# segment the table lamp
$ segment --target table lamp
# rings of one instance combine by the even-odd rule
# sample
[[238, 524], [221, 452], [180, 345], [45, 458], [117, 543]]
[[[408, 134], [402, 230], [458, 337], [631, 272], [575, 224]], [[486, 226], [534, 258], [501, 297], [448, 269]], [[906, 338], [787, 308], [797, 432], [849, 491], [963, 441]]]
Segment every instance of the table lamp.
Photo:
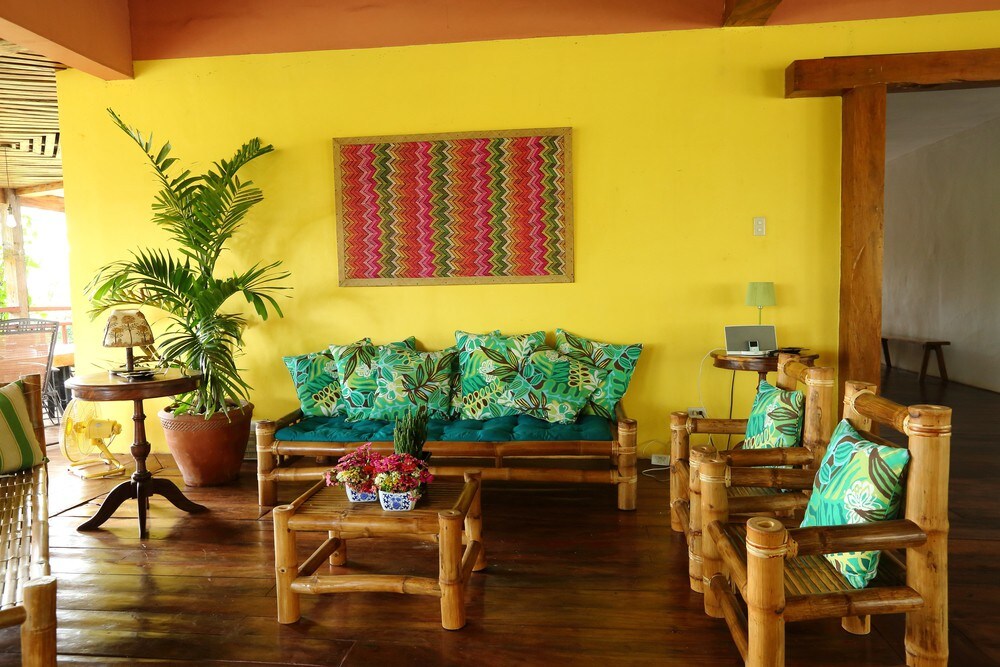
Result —
[[[123, 309], [112, 311], [107, 324], [103, 343], [104, 347], [126, 347], [126, 369], [123, 376], [129, 379], [140, 379], [131, 377], [135, 374], [133, 346], [148, 346], [153, 344], [153, 336], [150, 326], [142, 313], [135, 309]], [[148, 375], [152, 377], [151, 371]]]
[[774, 282], [750, 282], [748, 286], [746, 301], [746, 305], [751, 306], [756, 306], [758, 309], [758, 324], [761, 324], [762, 318], [762, 310], [764, 306], [773, 306], [776, 304], [774, 286]]

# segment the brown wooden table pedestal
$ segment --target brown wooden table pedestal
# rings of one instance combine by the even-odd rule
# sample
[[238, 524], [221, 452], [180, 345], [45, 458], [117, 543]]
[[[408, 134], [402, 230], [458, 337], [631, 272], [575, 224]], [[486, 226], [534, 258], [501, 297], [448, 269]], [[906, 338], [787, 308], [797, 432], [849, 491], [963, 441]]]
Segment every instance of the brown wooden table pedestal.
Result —
[[150, 497], [156, 495], [163, 496], [177, 508], [190, 513], [207, 512], [208, 508], [190, 501], [173, 482], [167, 479], [153, 477], [145, 465], [151, 448], [145, 436], [143, 399], [174, 395], [190, 391], [197, 387], [200, 376], [184, 374], [176, 370], [169, 370], [151, 380], [128, 382], [118, 377], [103, 373], [77, 377], [65, 383], [76, 398], [94, 401], [114, 401], [131, 400], [133, 404], [134, 439], [130, 451], [137, 467], [130, 480], [117, 485], [108, 495], [94, 516], [77, 528], [82, 531], [96, 530], [108, 520], [126, 500], [137, 499], [140, 539], [148, 536], [146, 524]]

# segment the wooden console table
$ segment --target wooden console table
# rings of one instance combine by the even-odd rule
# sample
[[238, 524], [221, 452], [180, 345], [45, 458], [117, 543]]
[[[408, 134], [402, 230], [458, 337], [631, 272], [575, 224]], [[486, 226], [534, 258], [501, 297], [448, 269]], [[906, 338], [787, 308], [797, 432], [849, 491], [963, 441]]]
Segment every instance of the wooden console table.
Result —
[[146, 520], [150, 496], [161, 495], [178, 508], [190, 513], [206, 512], [207, 508], [189, 500], [172, 481], [162, 478], [153, 478], [145, 464], [150, 451], [150, 445], [145, 436], [143, 399], [175, 395], [195, 390], [200, 380], [200, 374], [187, 374], [175, 369], [168, 370], [150, 380], [130, 382], [106, 372], [71, 378], [66, 384], [76, 398], [92, 401], [133, 401], [134, 439], [130, 451], [135, 461], [136, 468], [129, 481], [122, 482], [110, 492], [93, 518], [78, 527], [80, 531], [96, 530], [128, 499], [137, 499], [140, 538], [147, 537]]

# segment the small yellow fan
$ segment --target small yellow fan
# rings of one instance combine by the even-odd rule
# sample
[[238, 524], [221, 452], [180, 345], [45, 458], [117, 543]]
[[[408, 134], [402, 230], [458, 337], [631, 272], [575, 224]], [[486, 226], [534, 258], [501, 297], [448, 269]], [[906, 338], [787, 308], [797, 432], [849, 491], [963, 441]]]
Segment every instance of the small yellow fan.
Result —
[[[59, 441], [61, 450], [70, 463], [69, 470], [74, 474], [87, 479], [110, 476], [124, 472], [125, 467], [108, 448], [108, 444], [121, 430], [121, 425], [115, 420], [101, 419], [95, 404], [77, 399], [72, 399], [63, 414]], [[89, 470], [98, 466], [105, 467]]]

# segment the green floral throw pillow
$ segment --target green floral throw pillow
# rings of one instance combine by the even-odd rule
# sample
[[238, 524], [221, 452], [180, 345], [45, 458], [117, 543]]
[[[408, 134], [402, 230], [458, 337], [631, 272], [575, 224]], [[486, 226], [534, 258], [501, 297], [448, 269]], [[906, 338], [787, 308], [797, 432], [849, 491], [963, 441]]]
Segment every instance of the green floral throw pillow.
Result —
[[777, 388], [765, 381], [761, 381], [748, 420], [744, 448], [749, 449], [758, 449], [792, 447], [797, 446], [800, 440], [804, 417], [804, 394], [800, 391], [787, 391]]
[[553, 423], [572, 423], [609, 373], [570, 358], [554, 350], [542, 347], [530, 355], [522, 370], [516, 375], [498, 399], [501, 404], [522, 413]]
[[[906, 449], [880, 445], [864, 440], [845, 419], [837, 426], [815, 478], [813, 489], [801, 527], [856, 524], [893, 519], [897, 516], [902, 496], [902, 476], [909, 459], [909, 453]], [[854, 588], [863, 588], [876, 576], [880, 551], [862, 551], [824, 555], [848, 581]]]
[[335, 361], [327, 350], [303, 355], [283, 357], [283, 360], [291, 376], [300, 403], [300, 407], [304, 416], [336, 416], [344, 413]]
[[510, 336], [498, 335], [479, 335], [456, 331], [456, 341], [460, 357], [463, 399], [461, 414], [462, 419], [486, 419], [519, 414], [516, 410], [501, 404], [497, 399], [522, 369], [529, 355], [544, 343], [545, 331]]
[[[453, 359], [451, 401], [451, 407], [449, 417], [452, 419], [460, 419], [463, 402], [463, 397], [461, 379], [461, 370], [460, 357], [457, 345], [443, 351], [453, 351], [456, 353]], [[500, 330], [494, 330], [487, 335], [500, 335]], [[471, 336], [476, 334], [466, 334]]]
[[418, 352], [403, 347], [387, 346], [381, 349], [375, 363], [377, 386], [370, 418], [391, 421], [422, 406], [427, 409], [429, 417], [433, 419], [449, 419], [453, 363], [458, 354], [455, 348], [434, 352]]
[[347, 419], [353, 421], [369, 418], [377, 386], [375, 362], [381, 347], [404, 347], [412, 350], [415, 346], [415, 338], [411, 336], [403, 341], [388, 344], [388, 346], [373, 346], [368, 339], [344, 346], [331, 346], [330, 351], [336, 363], [341, 393]]
[[556, 329], [556, 350], [573, 359], [606, 372], [607, 376], [594, 393], [582, 414], [594, 414], [610, 419], [615, 419], [615, 409], [627, 390], [642, 348], [642, 344], [618, 345], [599, 342], [580, 337], [561, 329]]

